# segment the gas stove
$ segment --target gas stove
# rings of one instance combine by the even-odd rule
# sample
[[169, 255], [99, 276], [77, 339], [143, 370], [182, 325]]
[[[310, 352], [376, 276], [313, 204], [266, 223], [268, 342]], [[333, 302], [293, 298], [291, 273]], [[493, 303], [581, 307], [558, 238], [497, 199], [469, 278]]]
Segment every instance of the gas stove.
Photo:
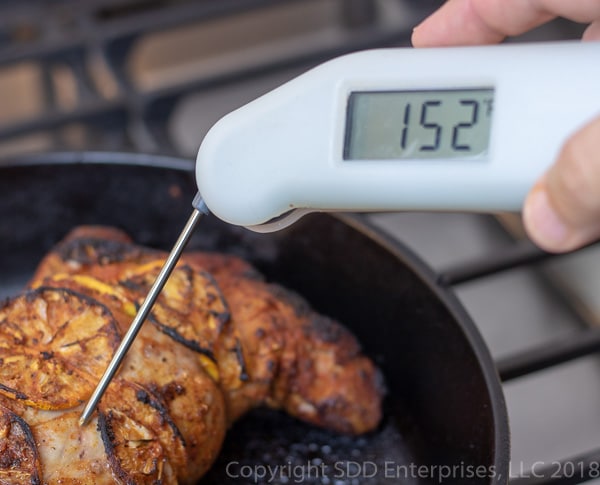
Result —
[[[193, 157], [204, 134], [219, 117], [309, 68], [332, 57], [360, 49], [408, 45], [412, 28], [441, 2], [410, 0], [196, 0], [41, 0], [26, 2], [3, 0], [0, 7], [0, 159], [35, 158], [35, 153], [86, 150], [132, 152]], [[436, 271], [442, 284], [452, 287], [477, 324], [494, 357], [504, 385], [512, 433], [511, 483], [578, 483], [600, 477], [600, 362], [596, 353], [600, 350], [600, 298], [593, 294], [600, 276], [599, 249], [593, 246], [567, 256], [553, 257], [538, 250], [524, 238], [518, 215], [426, 214], [376, 214], [369, 216], [374, 223], [415, 250]], [[575, 38], [581, 34], [582, 26], [558, 20], [515, 41]]]

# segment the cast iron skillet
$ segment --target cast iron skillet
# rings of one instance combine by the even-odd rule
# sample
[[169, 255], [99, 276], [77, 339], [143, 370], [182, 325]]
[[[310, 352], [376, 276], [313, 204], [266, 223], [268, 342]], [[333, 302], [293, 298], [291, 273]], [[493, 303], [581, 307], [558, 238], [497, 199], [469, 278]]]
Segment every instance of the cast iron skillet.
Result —
[[[367, 436], [353, 438], [321, 431], [272, 411], [258, 411], [235, 425], [229, 434], [220, 458], [202, 484], [285, 483], [361, 484], [424, 483], [494, 484], [506, 482], [509, 456], [507, 415], [500, 384], [490, 355], [474, 325], [451, 292], [436, 285], [431, 271], [408, 249], [386, 238], [356, 216], [334, 217], [322, 214], [306, 217], [287, 230], [262, 236], [209, 217], [203, 220], [189, 246], [234, 253], [252, 262], [271, 280], [288, 286], [306, 297], [317, 310], [340, 320], [356, 334], [366, 352], [382, 367], [389, 391], [385, 406], [385, 418], [379, 430]], [[126, 230], [138, 243], [168, 249], [190, 213], [190, 203], [195, 191], [191, 161], [148, 156], [99, 153], [67, 153], [31, 157], [0, 167], [0, 291], [4, 296], [16, 293], [28, 279], [42, 255], [77, 224], [110, 224]]]

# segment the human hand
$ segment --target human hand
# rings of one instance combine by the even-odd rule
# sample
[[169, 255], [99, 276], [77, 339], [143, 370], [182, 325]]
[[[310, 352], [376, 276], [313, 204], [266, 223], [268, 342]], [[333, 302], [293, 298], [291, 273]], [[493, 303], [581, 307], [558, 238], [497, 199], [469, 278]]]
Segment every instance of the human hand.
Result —
[[[531, 190], [524, 204], [523, 217], [526, 229], [531, 239], [543, 249], [554, 252], [562, 252], [578, 248], [600, 237], [600, 116], [579, 130], [567, 140], [553, 165]], [[508, 36], [519, 35], [559, 16], [589, 25], [583, 34], [583, 40], [600, 40], [600, 0], [448, 0], [441, 8], [415, 28], [412, 38], [414, 47], [485, 44], [498, 43]], [[589, 62], [597, 62], [596, 58]]]

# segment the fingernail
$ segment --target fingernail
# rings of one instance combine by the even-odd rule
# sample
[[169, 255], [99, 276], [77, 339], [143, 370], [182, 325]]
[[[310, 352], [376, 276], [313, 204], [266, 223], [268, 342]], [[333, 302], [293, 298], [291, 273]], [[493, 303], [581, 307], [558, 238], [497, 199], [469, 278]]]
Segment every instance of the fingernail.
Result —
[[524, 216], [533, 240], [543, 245], [552, 249], [561, 249], [561, 246], [565, 244], [570, 235], [570, 231], [567, 225], [559, 217], [551, 205], [545, 190], [536, 190], [530, 197], [525, 206]]

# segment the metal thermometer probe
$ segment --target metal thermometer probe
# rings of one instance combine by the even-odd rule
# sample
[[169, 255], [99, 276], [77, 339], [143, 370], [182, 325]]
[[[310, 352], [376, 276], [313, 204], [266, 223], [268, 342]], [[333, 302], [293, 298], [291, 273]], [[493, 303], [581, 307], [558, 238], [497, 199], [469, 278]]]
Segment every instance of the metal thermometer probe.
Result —
[[192, 202], [193, 211], [162, 267], [157, 277], [137, 313], [128, 330], [116, 351], [112, 359], [86, 405], [79, 420], [79, 425], [85, 425], [89, 420], [115, 374], [152, 308], [160, 293], [177, 263], [188, 241], [201, 217], [209, 212], [201, 197], [198, 193]]

